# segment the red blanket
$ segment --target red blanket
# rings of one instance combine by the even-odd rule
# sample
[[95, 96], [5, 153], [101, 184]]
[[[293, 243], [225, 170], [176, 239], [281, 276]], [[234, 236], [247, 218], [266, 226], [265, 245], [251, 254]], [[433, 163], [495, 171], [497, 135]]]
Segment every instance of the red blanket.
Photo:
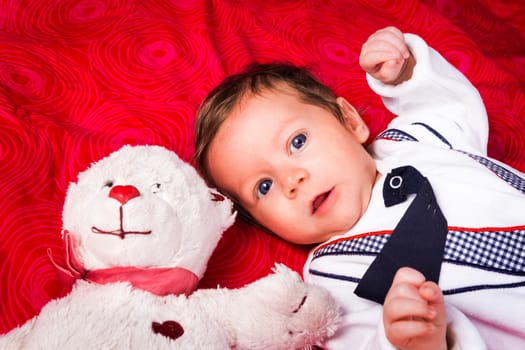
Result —
[[[67, 186], [84, 167], [126, 144], [158, 144], [172, 149], [187, 161], [191, 160], [194, 139], [192, 127], [195, 111], [206, 93], [225, 76], [240, 70], [251, 61], [284, 60], [311, 67], [318, 77], [362, 111], [375, 136], [392, 117], [368, 87], [357, 61], [361, 45], [372, 32], [387, 25], [397, 25], [401, 30], [419, 34], [465, 74], [479, 90], [486, 104], [490, 121], [489, 155], [525, 171], [525, 1], [482, 0], [448, 1], [402, 0], [398, 1], [346, 0], [255, 1], [217, 0], [159, 1], [105, 0], [13, 0], [0, 3], [0, 334], [7, 331], [38, 313], [45, 303], [68, 292], [72, 282], [63, 280], [47, 256], [46, 250], [51, 248], [58, 262], [63, 262], [61, 240], [61, 211]], [[275, 261], [283, 262], [300, 272], [307, 249], [291, 245], [240, 222], [226, 233], [211, 260], [200, 287], [237, 287], [267, 274]]]

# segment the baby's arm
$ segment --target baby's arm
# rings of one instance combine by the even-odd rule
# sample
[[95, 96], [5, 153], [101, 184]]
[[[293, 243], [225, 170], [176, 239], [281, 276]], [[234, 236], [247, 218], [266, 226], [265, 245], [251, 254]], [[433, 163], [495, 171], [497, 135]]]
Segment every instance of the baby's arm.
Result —
[[404, 267], [398, 270], [395, 276], [391, 287], [386, 297], [383, 310], [383, 319], [386, 335], [391, 344], [401, 350], [426, 350], [430, 349], [437, 350], [447, 350], [446, 333], [447, 324], [444, 300], [441, 290], [435, 283], [426, 281], [424, 276], [416, 270]]
[[404, 130], [408, 126], [412, 132], [415, 128], [409, 126], [415, 123], [425, 123], [446, 139], [454, 148], [486, 154], [488, 134], [488, 121], [486, 111], [479, 93], [463, 74], [435, 50], [428, 46], [424, 40], [416, 35], [407, 33], [403, 34], [396, 27], [388, 27], [373, 33], [363, 45], [359, 60], [362, 67], [367, 73], [366, 78], [372, 90], [381, 96], [386, 107], [397, 116], [387, 127]]
[[362, 47], [359, 59], [359, 63], [364, 70], [376, 79], [386, 84], [397, 85], [411, 78], [414, 66], [416, 62], [409, 49], [405, 41], [403, 33], [398, 29], [394, 27], [386, 27], [376, 32], [369, 37]]

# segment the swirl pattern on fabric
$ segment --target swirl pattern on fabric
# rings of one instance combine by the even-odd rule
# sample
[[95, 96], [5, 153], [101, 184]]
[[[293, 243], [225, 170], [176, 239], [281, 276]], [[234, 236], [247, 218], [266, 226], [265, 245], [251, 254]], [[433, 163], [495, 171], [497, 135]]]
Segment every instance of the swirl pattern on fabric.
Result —
[[[368, 87], [357, 61], [361, 45], [372, 32], [387, 25], [396, 25], [404, 31], [419, 34], [463, 72], [479, 90], [486, 104], [490, 124], [489, 155], [525, 171], [525, 3], [521, 1], [469, 1], [455, 2], [440, 0], [377, 1], [367, 0], [246, 1], [226, 0], [203, 1], [63, 0], [36, 1], [16, 0], [1, 3], [0, 11], [0, 333], [4, 333], [37, 314], [48, 301], [69, 292], [73, 281], [57, 272], [47, 254], [49, 248], [57, 264], [65, 262], [60, 237], [62, 207], [67, 186], [87, 166], [125, 144], [159, 144], [175, 151], [186, 161], [191, 161], [193, 150], [193, 121], [195, 112], [204, 96], [227, 75], [241, 70], [250, 62], [287, 61], [307, 66], [339, 95], [347, 97], [363, 114], [373, 137], [383, 130], [392, 117]], [[200, 287], [238, 287], [266, 275], [275, 261], [284, 263], [301, 272], [308, 248], [291, 245], [240, 221], [226, 233], [210, 262]]]

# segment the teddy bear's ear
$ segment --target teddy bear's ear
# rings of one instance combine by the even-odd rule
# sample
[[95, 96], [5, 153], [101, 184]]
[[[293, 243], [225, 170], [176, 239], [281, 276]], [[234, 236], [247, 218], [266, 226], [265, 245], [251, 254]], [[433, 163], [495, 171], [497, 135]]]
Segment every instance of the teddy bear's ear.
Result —
[[220, 202], [225, 200], [225, 196], [221, 194], [218, 192], [214, 191], [210, 191], [211, 197], [212, 197], [211, 200], [214, 201]]

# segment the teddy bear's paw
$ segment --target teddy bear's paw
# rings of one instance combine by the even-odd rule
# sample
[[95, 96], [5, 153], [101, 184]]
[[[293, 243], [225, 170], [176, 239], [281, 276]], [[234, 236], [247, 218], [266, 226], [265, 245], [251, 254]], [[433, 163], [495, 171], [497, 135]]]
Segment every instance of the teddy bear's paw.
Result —
[[246, 304], [241, 315], [244, 325], [237, 336], [238, 348], [255, 349], [298, 349], [316, 345], [335, 333], [339, 322], [339, 307], [326, 289], [305, 283], [297, 273], [283, 265], [277, 264], [273, 270], [275, 272], [245, 287]]

